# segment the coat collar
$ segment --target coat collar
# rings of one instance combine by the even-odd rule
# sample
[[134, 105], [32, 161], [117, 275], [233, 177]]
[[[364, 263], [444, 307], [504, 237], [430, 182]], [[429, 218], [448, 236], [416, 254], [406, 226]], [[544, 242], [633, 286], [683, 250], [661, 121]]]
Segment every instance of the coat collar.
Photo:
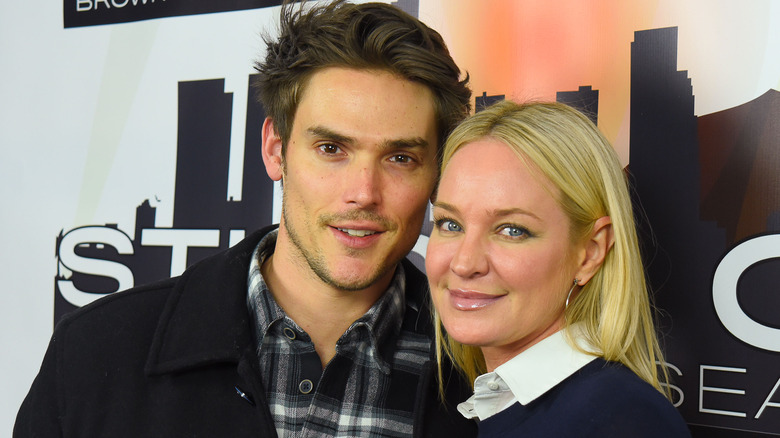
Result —
[[184, 370], [217, 363], [237, 363], [245, 350], [253, 345], [246, 302], [247, 288], [247, 275], [250, 257], [256, 245], [264, 235], [275, 227], [267, 227], [254, 233], [230, 249], [208, 258], [190, 267], [177, 279], [160, 318], [152, 343], [145, 370], [148, 375], [153, 375]]
[[[257, 231], [230, 249], [195, 264], [177, 278], [157, 325], [145, 368], [146, 375], [156, 375], [187, 370], [218, 363], [238, 363], [247, 349], [253, 349], [254, 344], [247, 304], [247, 276], [251, 256], [259, 240], [277, 226], [270, 226]], [[406, 293], [407, 307], [402, 328], [430, 336], [432, 332], [431, 318], [426, 277], [407, 259], [403, 259], [406, 276]]]

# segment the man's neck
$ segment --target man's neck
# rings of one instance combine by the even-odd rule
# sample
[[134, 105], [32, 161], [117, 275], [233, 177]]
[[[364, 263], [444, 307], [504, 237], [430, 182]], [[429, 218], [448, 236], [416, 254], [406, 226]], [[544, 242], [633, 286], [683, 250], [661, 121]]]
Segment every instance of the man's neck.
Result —
[[299, 260], [294, 260], [286, 248], [277, 241], [276, 249], [262, 264], [262, 274], [268, 288], [277, 303], [291, 319], [309, 335], [324, 367], [335, 355], [337, 341], [351, 325], [356, 320], [363, 316], [387, 289], [392, 278], [393, 271], [384, 279], [363, 290], [355, 291], [348, 291], [336, 288], [326, 283], [313, 273], [306, 263]]

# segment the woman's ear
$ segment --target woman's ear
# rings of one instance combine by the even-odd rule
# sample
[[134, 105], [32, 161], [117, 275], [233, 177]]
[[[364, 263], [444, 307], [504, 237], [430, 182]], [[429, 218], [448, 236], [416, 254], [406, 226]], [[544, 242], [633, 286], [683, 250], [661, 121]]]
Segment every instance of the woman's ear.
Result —
[[278, 181], [282, 179], [284, 172], [283, 166], [282, 143], [281, 139], [277, 134], [271, 118], [265, 118], [262, 128], [262, 156], [268, 176], [274, 181]]
[[595, 274], [604, 262], [607, 254], [611, 249], [614, 243], [614, 234], [611, 219], [608, 215], [596, 220], [591, 233], [584, 246], [583, 256], [580, 260], [579, 269], [575, 277], [579, 280], [579, 285], [581, 286], [587, 283]]

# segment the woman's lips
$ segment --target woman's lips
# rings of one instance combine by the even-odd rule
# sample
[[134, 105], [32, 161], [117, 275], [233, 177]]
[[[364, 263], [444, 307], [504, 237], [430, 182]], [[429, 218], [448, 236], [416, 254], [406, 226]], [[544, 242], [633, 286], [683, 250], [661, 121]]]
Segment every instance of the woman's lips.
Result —
[[465, 311], [478, 310], [490, 305], [501, 299], [505, 295], [494, 295], [482, 293], [474, 291], [455, 289], [448, 289], [450, 300], [452, 304], [456, 309]]

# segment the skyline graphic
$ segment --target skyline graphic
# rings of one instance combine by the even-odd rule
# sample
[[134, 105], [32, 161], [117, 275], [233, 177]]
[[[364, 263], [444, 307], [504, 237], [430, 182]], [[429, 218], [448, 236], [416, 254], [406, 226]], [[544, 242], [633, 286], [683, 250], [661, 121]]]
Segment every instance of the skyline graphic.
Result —
[[[102, 243], [83, 243], [72, 249], [74, 255], [84, 260], [106, 260], [126, 266], [132, 273], [132, 283], [137, 286], [172, 276], [177, 257], [187, 266], [226, 249], [234, 242], [255, 230], [272, 223], [273, 183], [267, 176], [262, 165], [260, 128], [266, 115], [249, 84], [244, 141], [241, 200], [226, 199], [228, 181], [233, 94], [224, 92], [224, 78], [178, 82], [178, 117], [173, 219], [171, 228], [156, 228], [156, 208], [146, 199], [136, 209], [134, 238], [131, 242], [132, 254], [120, 253], [115, 247]], [[54, 324], [63, 316], [79, 307], [67, 300], [60, 289], [60, 281], [70, 282], [78, 291], [97, 295], [111, 293], [122, 288], [117, 279], [107, 276], [64, 269], [60, 250], [65, 233], [64, 229], [56, 239], [55, 256], [58, 261], [54, 285], [55, 293]], [[280, 0], [217, 6], [212, 0], [204, 0], [179, 11], [165, 10], [164, 14], [183, 15], [208, 12], [209, 8], [219, 7], [234, 10], [281, 5]], [[419, 16], [419, 0], [399, 0], [392, 4], [415, 17]], [[133, 21], [142, 15], [127, 17], [128, 9], [120, 19]], [[123, 233], [115, 223], [103, 226]], [[424, 263], [422, 256], [413, 260], [419, 267]], [[183, 254], [176, 254], [181, 248], [188, 238]], [[218, 232], [218, 242], [211, 239]]]
[[[92, 243], [78, 246], [74, 252], [82, 258], [108, 260], [125, 265], [133, 272], [135, 286], [170, 277], [173, 254], [172, 246], [142, 244], [142, 235], [149, 230], [219, 230], [218, 244], [210, 247], [194, 245], [187, 248], [186, 266], [228, 248], [232, 232], [244, 230], [246, 234], [272, 223], [273, 182], [267, 176], [262, 165], [260, 128], [265, 117], [262, 107], [255, 99], [252, 90], [248, 91], [241, 200], [226, 199], [228, 181], [233, 94], [224, 92], [224, 79], [179, 82], [178, 88], [178, 128], [173, 221], [171, 229], [156, 227], [156, 208], [146, 199], [136, 208], [135, 231], [131, 254], [120, 254], [112, 246]], [[81, 291], [99, 293], [114, 292], [118, 283], [112, 278], [73, 271], [69, 279]], [[59, 271], [55, 281], [55, 323], [65, 314], [77, 308], [63, 297], [57, 282], [66, 278]], [[62, 232], [57, 239], [57, 249], [63, 237]], [[106, 227], [117, 228], [115, 224], [106, 224]]]
[[[667, 360], [679, 369], [673, 381], [687, 397], [680, 408], [688, 422], [707, 426], [692, 426], [701, 436], [717, 436], [718, 427], [769, 433], [780, 431], [780, 416], [772, 408], [756, 418], [766, 400], [780, 401], [767, 374], [745, 372], [741, 379], [717, 374], [709, 384], [725, 388], [744, 388], [744, 394], [702, 393], [701, 364], [759, 371], [777, 362], [777, 353], [760, 350], [737, 339], [725, 328], [714, 311], [711, 292], [713, 271], [727, 252], [741, 241], [763, 234], [780, 233], [780, 153], [780, 92], [771, 89], [758, 98], [733, 108], [699, 117], [694, 114], [694, 94], [687, 71], [677, 70], [677, 27], [636, 31], [631, 45], [630, 110], [630, 163], [628, 167], [647, 272], [655, 304], [662, 310], [660, 323]], [[177, 151], [173, 230], [218, 230], [218, 242], [212, 246], [188, 246], [187, 266], [228, 247], [236, 230], [250, 232], [272, 221], [273, 184], [262, 169], [259, 145], [263, 111], [248, 92], [241, 200], [226, 199], [233, 99], [232, 93], [224, 93], [224, 79], [179, 82]], [[142, 244], [143, 233], [155, 229], [156, 209], [145, 199], [137, 208], [132, 254], [122, 254], [109, 245], [87, 244], [74, 249], [80, 257], [115, 261], [130, 268], [136, 286], [169, 276], [174, 252], [171, 246]], [[776, 258], [746, 270], [739, 283], [740, 305], [751, 318], [769, 327], [780, 328], [780, 297], [766, 286], [777, 283], [780, 264]], [[99, 293], [116, 290], [116, 279], [74, 271], [69, 277], [60, 271], [55, 279], [55, 321], [77, 307], [63, 298], [57, 282], [67, 278], [81, 290]], [[597, 123], [600, 90], [582, 84], [577, 90], [558, 91], [556, 100], [575, 106]], [[489, 95], [483, 91], [474, 98], [475, 111], [503, 98], [505, 94]], [[404, 8], [419, 7], [418, 2], [400, 2]], [[422, 235], [430, 235], [430, 221], [425, 222]], [[57, 249], [64, 236], [57, 236]]]
[[[776, 217], [780, 204], [777, 195], [777, 152], [780, 148], [777, 124], [768, 123], [767, 118], [779, 112], [780, 100], [774, 91], [736, 108], [701, 117], [694, 116], [694, 97], [688, 72], [677, 70], [677, 27], [637, 31], [631, 47], [631, 75], [630, 174], [635, 194], [635, 207], [649, 282], [657, 307], [662, 310], [660, 330], [667, 360], [683, 371], [673, 381], [689, 399], [679, 407], [697, 436], [754, 436], [733, 431], [742, 429], [768, 433], [780, 431], [780, 415], [765, 412], [758, 422], [756, 417], [772, 394], [772, 382], [765, 382], [758, 371], [777, 361], [777, 354], [758, 349], [739, 340], [724, 327], [713, 308], [713, 273], [724, 255], [742, 239], [760, 234], [777, 233]], [[749, 269], [741, 275], [737, 293], [742, 310], [752, 318], [777, 327], [780, 322], [776, 310], [780, 305], [780, 297], [766, 290], [766, 285], [776, 284], [778, 263], [770, 260], [761, 263], [764, 267], [773, 265], [775, 270]], [[721, 366], [706, 382], [702, 364]], [[729, 370], [738, 373], [755, 371], [740, 379], [726, 375]], [[703, 388], [745, 388], [706, 392]]]

